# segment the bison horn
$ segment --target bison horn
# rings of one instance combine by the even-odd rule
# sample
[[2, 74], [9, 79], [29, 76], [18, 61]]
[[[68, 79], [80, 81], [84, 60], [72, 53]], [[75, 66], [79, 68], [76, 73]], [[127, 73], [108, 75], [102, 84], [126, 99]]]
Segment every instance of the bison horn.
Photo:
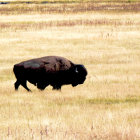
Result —
[[78, 70], [76, 66], [75, 72], [78, 73]]

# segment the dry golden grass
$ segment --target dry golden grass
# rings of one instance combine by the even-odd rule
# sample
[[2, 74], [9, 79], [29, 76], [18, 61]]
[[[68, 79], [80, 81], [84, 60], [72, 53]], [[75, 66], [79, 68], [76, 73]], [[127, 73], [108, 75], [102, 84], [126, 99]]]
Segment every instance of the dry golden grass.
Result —
[[[21, 9], [21, 13], [9, 14], [7, 16], [7, 11], [0, 16], [0, 102], [0, 139], [3, 140], [42, 140], [62, 140], [60, 139], [75, 140], [136, 140], [140, 139], [140, 12], [110, 12], [90, 11], [77, 13], [71, 12], [67, 13], [47, 13], [41, 14], [36, 11], [31, 11], [28, 14]], [[14, 64], [24, 60], [37, 57], [45, 56], [47, 55], [57, 55], [66, 57], [76, 63], [81, 63], [85, 65], [88, 71], [87, 79], [85, 83], [74, 88], [67, 86], [62, 87], [62, 92], [56, 91], [52, 91], [51, 87], [47, 87], [45, 91], [41, 92], [32, 85], [28, 83], [28, 85], [33, 92], [31, 93], [26, 92], [21, 86], [18, 92], [14, 92], [14, 85], [15, 79], [12, 70]]]
[[20, 3], [20, 0], [16, 2], [18, 3], [19, 1], [19, 4], [14, 3], [2, 5], [1, 3], [0, 6], [0, 11], [1, 15], [5, 15], [20, 14], [35, 14], [48, 14], [53, 13], [57, 14], [59, 13], [63, 14], [74, 13], [82, 13], [94, 11], [98, 11], [103, 12], [107, 11], [118, 12], [125, 12], [123, 11], [130, 12], [139, 12], [140, 10], [140, 2], [134, 2], [130, 3], [120, 2], [117, 0], [115, 0], [119, 2], [89, 2], [77, 3], [79, 2], [73, 3], [63, 3], [59, 4], [55, 3], [51, 4], [39, 4], [41, 3], [36, 4], [34, 3], [30, 4], [24, 3], [25, 4]]

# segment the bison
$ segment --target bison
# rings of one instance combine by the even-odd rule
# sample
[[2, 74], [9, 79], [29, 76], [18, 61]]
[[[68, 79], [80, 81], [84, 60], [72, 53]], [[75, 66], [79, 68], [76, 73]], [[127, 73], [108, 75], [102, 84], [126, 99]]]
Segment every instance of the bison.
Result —
[[18, 88], [21, 84], [27, 91], [31, 91], [27, 86], [26, 81], [30, 82], [30, 83], [35, 85], [38, 89], [43, 90], [49, 85], [50, 85], [54, 88], [52, 89], [61, 90], [61, 85], [66, 85], [71, 84], [73, 87], [78, 85], [79, 84], [83, 84], [85, 80], [87, 75], [87, 71], [84, 65], [79, 64], [75, 64], [69, 60], [65, 58], [58, 56], [47, 56], [45, 57], [44, 57], [28, 60], [14, 65], [13, 71], [17, 80], [15, 83], [15, 90], [18, 90]]

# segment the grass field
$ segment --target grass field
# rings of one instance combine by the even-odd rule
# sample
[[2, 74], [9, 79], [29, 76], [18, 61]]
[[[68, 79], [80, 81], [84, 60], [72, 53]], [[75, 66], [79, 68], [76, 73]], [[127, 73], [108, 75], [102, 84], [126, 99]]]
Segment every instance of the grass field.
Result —
[[[139, 3], [119, 3], [115, 4], [106, 3], [102, 4], [96, 3], [78, 3], [76, 4], [49, 4], [45, 5], [35, 4], [30, 4], [16, 5], [14, 4], [0, 5], [0, 139], [3, 140], [89, 140], [140, 140], [140, 14]], [[61, 92], [57, 91], [52, 91], [52, 87], [48, 87], [42, 92], [32, 85], [27, 83], [33, 93], [29, 93], [20, 86], [18, 93], [14, 91], [14, 86], [15, 78], [13, 74], [13, 65], [21, 61], [48, 55], [57, 55], [65, 57], [76, 63], [84, 64], [88, 71], [87, 79], [84, 84], [74, 88], [70, 86], [63, 86]]]

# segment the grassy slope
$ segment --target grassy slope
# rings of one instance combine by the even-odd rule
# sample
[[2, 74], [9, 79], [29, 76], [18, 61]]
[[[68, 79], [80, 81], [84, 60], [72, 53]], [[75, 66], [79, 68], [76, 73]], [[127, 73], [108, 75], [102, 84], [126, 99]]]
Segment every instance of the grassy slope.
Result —
[[[120, 12], [112, 11], [105, 12], [101, 11], [93, 11], [87, 10], [86, 12], [80, 10], [75, 12], [73, 5], [70, 10], [64, 13], [65, 9], [68, 9], [67, 5], [59, 5], [50, 5], [44, 8], [52, 9], [48, 12], [47, 10], [43, 10], [37, 5], [29, 5], [30, 10], [26, 12], [24, 5], [16, 11], [17, 6], [13, 5], [1, 7], [0, 26], [1, 33], [0, 36], [0, 91], [0, 113], [0, 138], [4, 140], [9, 139], [27, 140], [34, 139], [77, 139], [81, 140], [90, 139], [108, 139], [125, 140], [129, 139], [133, 140], [140, 138], [140, 115], [140, 94], [140, 72], [140, 44], [139, 39], [140, 29], [139, 25], [140, 21], [140, 16], [139, 12], [126, 12], [126, 10]], [[28, 83], [33, 92], [31, 93], [26, 92], [21, 86], [19, 92], [15, 92], [13, 86], [15, 79], [12, 70], [13, 65], [18, 62], [35, 57], [45, 56], [46, 55], [60, 55], [70, 59], [76, 63], [83, 63], [87, 68], [89, 73], [85, 84], [74, 88], [70, 86], [64, 86], [61, 93], [57, 91], [52, 91], [50, 86], [43, 92], [38, 91], [35, 87]], [[88, 5], [76, 5], [75, 9], [81, 9]], [[64, 9], [59, 13], [59, 8]], [[52, 10], [56, 8], [56, 12]]]

